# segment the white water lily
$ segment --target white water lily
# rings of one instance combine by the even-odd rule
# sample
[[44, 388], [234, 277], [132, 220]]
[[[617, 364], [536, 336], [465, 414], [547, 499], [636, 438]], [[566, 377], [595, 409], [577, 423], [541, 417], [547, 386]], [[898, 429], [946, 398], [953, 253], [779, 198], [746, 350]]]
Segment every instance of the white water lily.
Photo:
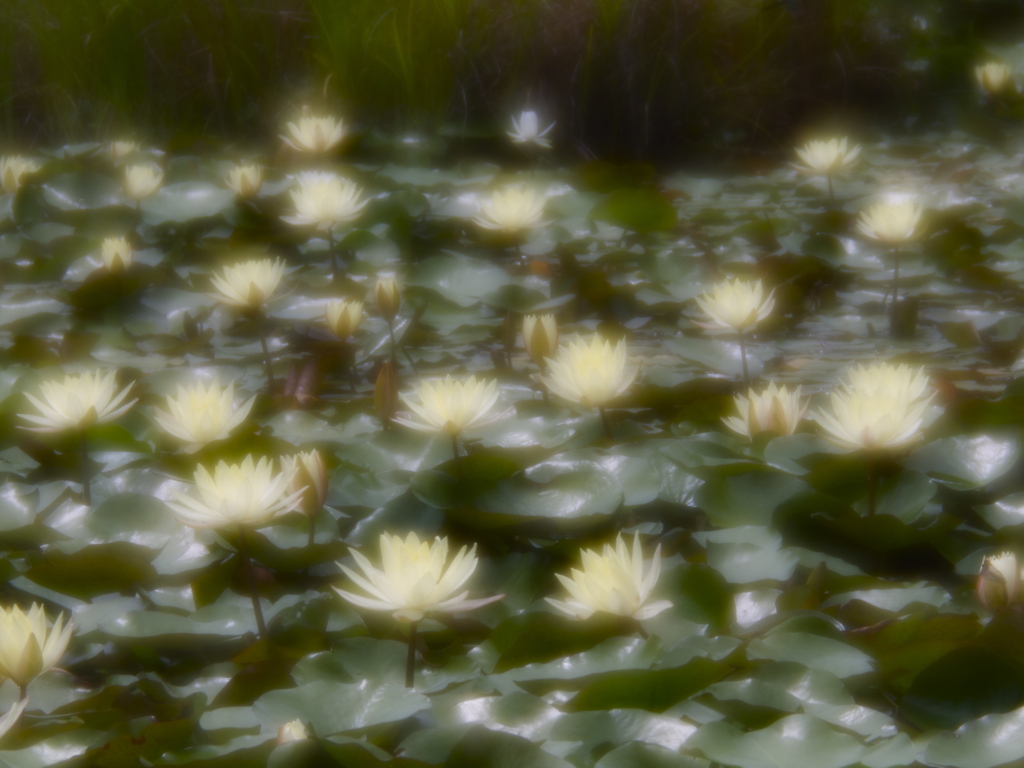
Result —
[[111, 421], [126, 413], [137, 400], [125, 401], [132, 387], [128, 386], [118, 392], [116, 388], [115, 372], [111, 371], [105, 375], [90, 372], [79, 375], [67, 375], [62, 382], [54, 381], [43, 382], [40, 387], [40, 398], [29, 392], [23, 394], [40, 413], [19, 415], [36, 426], [22, 429], [41, 432], [52, 432], [76, 428], [86, 428], [94, 424]]
[[234, 403], [234, 386], [231, 382], [223, 389], [215, 379], [205, 387], [201, 381], [187, 388], [178, 384], [176, 396], [166, 397], [166, 411], [154, 408], [154, 417], [158, 425], [167, 433], [195, 449], [214, 441], [225, 438], [246, 419], [255, 401], [255, 395], [237, 407]]
[[362, 190], [353, 182], [328, 172], [308, 172], [299, 175], [297, 179], [297, 187], [289, 193], [296, 208], [294, 215], [282, 217], [284, 221], [297, 226], [314, 226], [319, 229], [328, 229], [339, 223], [351, 221], [357, 218], [370, 201], [362, 198]]
[[251, 311], [258, 309], [265, 303], [269, 301], [284, 275], [285, 266], [281, 257], [274, 260], [267, 258], [249, 260], [224, 268], [219, 275], [214, 275], [212, 279], [213, 286], [218, 292], [217, 298], [226, 304]]
[[301, 498], [302, 490], [292, 490], [291, 483], [295, 468], [275, 472], [271, 460], [262, 457], [257, 463], [250, 454], [239, 465], [220, 461], [212, 474], [201, 465], [195, 470], [194, 479], [199, 498], [179, 492], [175, 500], [167, 502], [181, 522], [194, 528], [214, 528], [232, 524], [257, 525], [273, 517], [295, 509]]
[[514, 143], [521, 144], [531, 143], [541, 148], [551, 148], [551, 140], [544, 137], [554, 128], [555, 122], [553, 122], [541, 131], [537, 113], [529, 109], [521, 113], [518, 119], [513, 115], [511, 119], [513, 129], [507, 133]]
[[36, 172], [40, 167], [36, 161], [20, 156], [2, 156], [0, 160], [0, 181], [6, 193], [12, 194], [18, 191], [23, 185], [27, 177]]
[[808, 406], [801, 396], [801, 390], [799, 386], [793, 391], [772, 382], [760, 394], [751, 389], [745, 395], [737, 395], [734, 399], [739, 416], [731, 416], [723, 418], [723, 422], [731, 429], [741, 435], [751, 438], [763, 431], [770, 431], [780, 435], [790, 435], [794, 433], [807, 410]]
[[319, 153], [326, 152], [339, 144], [345, 136], [345, 127], [343, 121], [332, 116], [305, 116], [294, 122], [288, 122], [286, 127], [289, 134], [280, 136], [290, 147], [300, 152]]
[[896, 245], [917, 238], [921, 233], [919, 226], [924, 208], [909, 198], [889, 201], [882, 201], [859, 213], [858, 229], [865, 235], [890, 245]]
[[163, 170], [152, 164], [135, 164], [127, 167], [125, 171], [124, 183], [127, 194], [134, 199], [139, 201], [155, 193], [162, 183], [164, 175]]
[[56, 665], [66, 650], [73, 632], [73, 622], [64, 623], [64, 613], [59, 614], [52, 626], [47, 620], [43, 606], [34, 603], [26, 614], [18, 607], [0, 608], [0, 678], [9, 678], [22, 688], [28, 685], [35, 677]]
[[106, 268], [112, 272], [124, 271], [133, 263], [133, 249], [126, 239], [122, 238], [105, 238], [101, 246], [101, 258]]
[[891, 397], [904, 398], [915, 401], [930, 397], [931, 386], [927, 375], [922, 369], [902, 364], [895, 365], [884, 363], [865, 366], [859, 364], [845, 370], [845, 381], [840, 384], [846, 391], [870, 395], [881, 392]]
[[367, 596], [356, 594], [336, 588], [337, 593], [353, 605], [371, 610], [392, 612], [396, 620], [407, 622], [418, 622], [429, 612], [448, 613], [471, 610], [501, 599], [504, 595], [472, 600], [468, 599], [468, 590], [456, 593], [470, 578], [478, 565], [475, 544], [471, 549], [463, 546], [448, 564], [448, 538], [437, 537], [433, 542], [422, 541], [412, 531], [404, 539], [397, 535], [382, 534], [380, 538], [381, 568], [375, 566], [356, 549], [350, 551], [362, 574], [339, 563], [341, 569]]
[[555, 357], [547, 359], [549, 370], [548, 375], [539, 377], [552, 393], [569, 401], [592, 407], [602, 407], [609, 401], [625, 392], [635, 379], [639, 371], [638, 367], [628, 367], [627, 346], [624, 339], [613, 344], [598, 334], [594, 334], [589, 341], [578, 338], [559, 348]]
[[774, 307], [774, 290], [765, 298], [763, 294], [763, 283], [759, 280], [748, 282], [737, 278], [732, 281], [725, 281], [715, 286], [713, 290], [704, 294], [695, 300], [711, 321], [710, 327], [733, 330], [741, 333], [755, 326], [769, 315]]
[[804, 173], [812, 175], [834, 175], [850, 168], [858, 161], [861, 150], [860, 145], [849, 146], [849, 141], [847, 137], [824, 140], [813, 140], [796, 150], [803, 164], [793, 164], [797, 169]]
[[499, 396], [496, 382], [479, 380], [472, 376], [462, 382], [449, 376], [442, 380], [421, 382], [411, 395], [402, 394], [401, 398], [413, 413], [406, 415], [397, 415], [393, 418], [395, 422], [419, 431], [443, 433], [454, 436], [465, 430], [487, 425], [502, 417], [504, 413], [495, 414], [491, 412]]
[[999, 94], [1012, 83], [1012, 72], [1008, 65], [1001, 62], [989, 62], [975, 67], [975, 76], [980, 86], [991, 95]]
[[247, 199], [257, 197], [262, 185], [262, 168], [255, 164], [241, 164], [232, 168], [225, 178], [227, 185], [240, 197]]
[[816, 410], [812, 416], [824, 430], [828, 439], [838, 446], [847, 450], [865, 450], [874, 452], [901, 449], [911, 445], [922, 437], [922, 427], [929, 400], [916, 399], [883, 388], [872, 391], [849, 390], [838, 388], [831, 393], [831, 410]]
[[543, 218], [545, 197], [526, 187], [512, 186], [494, 192], [491, 197], [480, 202], [480, 213], [472, 220], [479, 226], [486, 229], [508, 233], [514, 233], [542, 226], [547, 223]]
[[571, 577], [555, 574], [570, 596], [564, 600], [545, 598], [547, 602], [572, 617], [586, 619], [599, 611], [640, 620], [651, 618], [672, 606], [671, 600], [648, 602], [651, 593], [659, 577], [661, 568], [661, 546], [657, 547], [646, 574], [639, 534], [634, 535], [631, 551], [619, 533], [614, 547], [606, 543], [601, 554], [594, 550], [581, 550], [582, 570], [572, 568]]

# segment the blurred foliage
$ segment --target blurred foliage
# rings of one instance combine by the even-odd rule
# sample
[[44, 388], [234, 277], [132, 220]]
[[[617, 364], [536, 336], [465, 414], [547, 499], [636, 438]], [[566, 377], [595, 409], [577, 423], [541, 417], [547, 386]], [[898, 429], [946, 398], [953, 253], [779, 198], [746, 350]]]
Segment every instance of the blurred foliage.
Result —
[[0, 118], [7, 137], [25, 144], [138, 134], [165, 144], [195, 146], [200, 139], [237, 142], [269, 135], [302, 104], [327, 105], [355, 122], [400, 129], [445, 127], [463, 138], [463, 145], [495, 150], [487, 139], [500, 136], [510, 113], [531, 104], [558, 122], [565, 152], [600, 155], [677, 157], [790, 145], [793, 133], [810, 125], [842, 123], [849, 128], [948, 125], [967, 120], [974, 103], [971, 70], [988, 45], [1007, 45], [1024, 21], [1021, 5], [1010, 0], [646, 0], [402, 0], [384, 5], [372, 0], [7, 0], [0, 9]]

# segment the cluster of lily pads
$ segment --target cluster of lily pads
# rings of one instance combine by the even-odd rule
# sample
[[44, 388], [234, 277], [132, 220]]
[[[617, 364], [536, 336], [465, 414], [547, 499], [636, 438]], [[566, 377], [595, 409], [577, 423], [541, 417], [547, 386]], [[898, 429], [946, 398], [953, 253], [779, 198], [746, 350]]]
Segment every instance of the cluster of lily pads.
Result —
[[[949, 206], [904, 189], [925, 164], [893, 164], [897, 192], [871, 204], [884, 180], [866, 179], [851, 199], [836, 198], [834, 178], [872, 153], [839, 137], [799, 148], [797, 169], [735, 183], [594, 163], [573, 174], [539, 165], [553, 129], [525, 111], [508, 131], [529, 171], [463, 166], [454, 171], [360, 161], [351, 131], [335, 117], [306, 115], [287, 125], [282, 165], [175, 157], [125, 141], [0, 160], [5, 353], [3, 503], [0, 545], [8, 554], [0, 672], [13, 683], [2, 759], [15, 766], [98, 761], [117, 746], [140, 765], [273, 759], [277, 764], [472, 765], [503, 752], [540, 765], [775, 765], [814, 753], [823, 765], [973, 765], [968, 749], [998, 729], [1024, 728], [1024, 689], [1006, 689], [1024, 665], [1005, 645], [1018, 629], [1019, 566], [1000, 552], [1020, 520], [1011, 477], [1020, 437], [975, 427], [1012, 424], [1014, 356], [986, 368], [980, 362], [1013, 326], [1012, 291], [993, 278], [977, 283], [996, 318], [979, 331], [974, 316], [919, 245], [938, 232], [949, 264], [961, 268], [975, 227], [1000, 244], [1020, 234], [986, 220], [1004, 181]], [[966, 370], [992, 410], [975, 424], [964, 423]], [[943, 671], [972, 663], [983, 671], [978, 685], [944, 688]], [[408, 135], [392, 151], [414, 151], [428, 140]], [[145, 711], [118, 726], [104, 712]], [[877, 245], [894, 258], [892, 287]], [[829, 195], [805, 181], [823, 176]]]

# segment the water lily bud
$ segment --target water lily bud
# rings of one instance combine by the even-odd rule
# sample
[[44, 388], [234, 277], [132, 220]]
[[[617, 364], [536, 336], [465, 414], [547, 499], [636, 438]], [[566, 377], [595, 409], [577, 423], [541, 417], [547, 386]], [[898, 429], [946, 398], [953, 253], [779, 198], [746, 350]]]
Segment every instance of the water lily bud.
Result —
[[375, 302], [379, 313], [389, 323], [393, 322], [399, 311], [401, 302], [401, 296], [396, 279], [392, 276], [380, 276], [377, 281], [374, 292]]
[[127, 194], [136, 200], [140, 200], [151, 195], [160, 187], [164, 175], [162, 170], [151, 164], [141, 164], [137, 165], [131, 165], [126, 168], [124, 181]]
[[309, 739], [309, 735], [305, 726], [301, 720], [297, 719], [280, 726], [278, 732], [277, 743], [280, 745], [291, 742], [305, 740]]
[[975, 67], [975, 75], [980, 86], [991, 95], [996, 95], [1003, 91], [1012, 81], [1012, 74], [1010, 68], [1002, 62], [991, 62]]
[[523, 322], [523, 334], [524, 346], [531, 359], [539, 366], [543, 367], [545, 358], [551, 357], [558, 348], [559, 332], [555, 315], [550, 314], [542, 315], [525, 315]]
[[286, 461], [285, 469], [294, 471], [291, 487], [292, 492], [301, 492], [302, 496], [298, 506], [307, 516], [313, 516], [322, 509], [326, 501], [328, 489], [328, 474], [321, 455], [316, 449], [300, 453]]
[[338, 338], [344, 340], [353, 335], [361, 323], [363, 303], [359, 301], [343, 299], [328, 303], [325, 308], [325, 316], [328, 327]]
[[262, 169], [256, 164], [241, 164], [231, 169], [226, 178], [227, 185], [241, 197], [245, 199], [257, 197], [262, 185]]
[[110, 143], [109, 149], [111, 157], [116, 161], [122, 159], [138, 150], [139, 146], [137, 142], [124, 140], [117, 140]]
[[979, 600], [986, 609], [994, 612], [1008, 607], [1015, 601], [1020, 587], [1020, 568], [1016, 555], [1011, 552], [1004, 552], [998, 555], [986, 557], [983, 562], [977, 582], [977, 592]]
[[392, 363], [389, 359], [383, 363], [375, 384], [374, 395], [374, 403], [378, 416], [386, 428], [397, 411], [398, 403], [398, 376]]
[[20, 156], [5, 156], [0, 159], [0, 181], [6, 193], [13, 194], [21, 188], [26, 178], [39, 169], [39, 165], [34, 161]]
[[125, 238], [107, 238], [102, 242], [101, 252], [101, 256], [105, 266], [109, 271], [114, 272], [122, 271], [132, 264], [133, 258], [133, 250], [131, 246]]

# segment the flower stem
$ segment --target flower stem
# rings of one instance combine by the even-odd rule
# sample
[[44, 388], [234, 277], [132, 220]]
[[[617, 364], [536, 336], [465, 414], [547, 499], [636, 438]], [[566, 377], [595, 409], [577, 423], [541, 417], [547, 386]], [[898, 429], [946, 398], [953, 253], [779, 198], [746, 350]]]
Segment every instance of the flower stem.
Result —
[[743, 383], [745, 387], [749, 387], [750, 382], [748, 368], [744, 333], [743, 335], [742, 331], [739, 335], [739, 344], [741, 352]]
[[834, 203], [835, 199], [834, 191], [833, 187], [832, 174], [826, 174], [828, 186], [830, 201]]
[[239, 553], [242, 558], [251, 599], [253, 606], [260, 639], [264, 639], [266, 635], [266, 627], [256, 586], [254, 571], [248, 549], [246, 527], [239, 525]]
[[267, 340], [266, 326], [267, 322], [265, 316], [261, 314], [258, 322], [260, 341], [264, 359], [265, 370], [268, 382], [269, 395], [273, 396], [275, 385], [272, 369], [272, 364], [271, 357]]
[[898, 303], [899, 277], [899, 266], [900, 252], [898, 248], [894, 249], [895, 267], [893, 290], [893, 308], [895, 309]]
[[649, 633], [645, 629], [637, 620], [637, 631], [641, 638], [645, 640], [649, 639], [650, 637]]
[[81, 439], [81, 452], [83, 500], [86, 506], [91, 506], [91, 484], [89, 463], [87, 431], [83, 429]]
[[868, 471], [868, 481], [867, 479], [868, 489], [867, 503], [868, 509], [867, 514], [869, 517], [875, 515], [876, 507], [877, 475], [877, 468], [874, 460], [869, 458]]
[[451, 434], [451, 440], [457, 475], [460, 479], [462, 476], [462, 468], [461, 457], [458, 445], [458, 438], [457, 434]]
[[610, 440], [613, 438], [609, 419], [603, 406], [598, 406], [598, 408], [604, 431], [606, 437]]
[[410, 689], [414, 688], [415, 665], [415, 644], [417, 633], [418, 622], [411, 622], [410, 627], [408, 641], [407, 661], [406, 665], [405, 686]]
[[397, 367], [397, 350], [394, 332], [393, 320], [388, 320], [388, 325], [391, 348], [391, 356], [392, 364]]
[[307, 548], [311, 548], [314, 544], [316, 527], [316, 513], [309, 516], [309, 526]]

